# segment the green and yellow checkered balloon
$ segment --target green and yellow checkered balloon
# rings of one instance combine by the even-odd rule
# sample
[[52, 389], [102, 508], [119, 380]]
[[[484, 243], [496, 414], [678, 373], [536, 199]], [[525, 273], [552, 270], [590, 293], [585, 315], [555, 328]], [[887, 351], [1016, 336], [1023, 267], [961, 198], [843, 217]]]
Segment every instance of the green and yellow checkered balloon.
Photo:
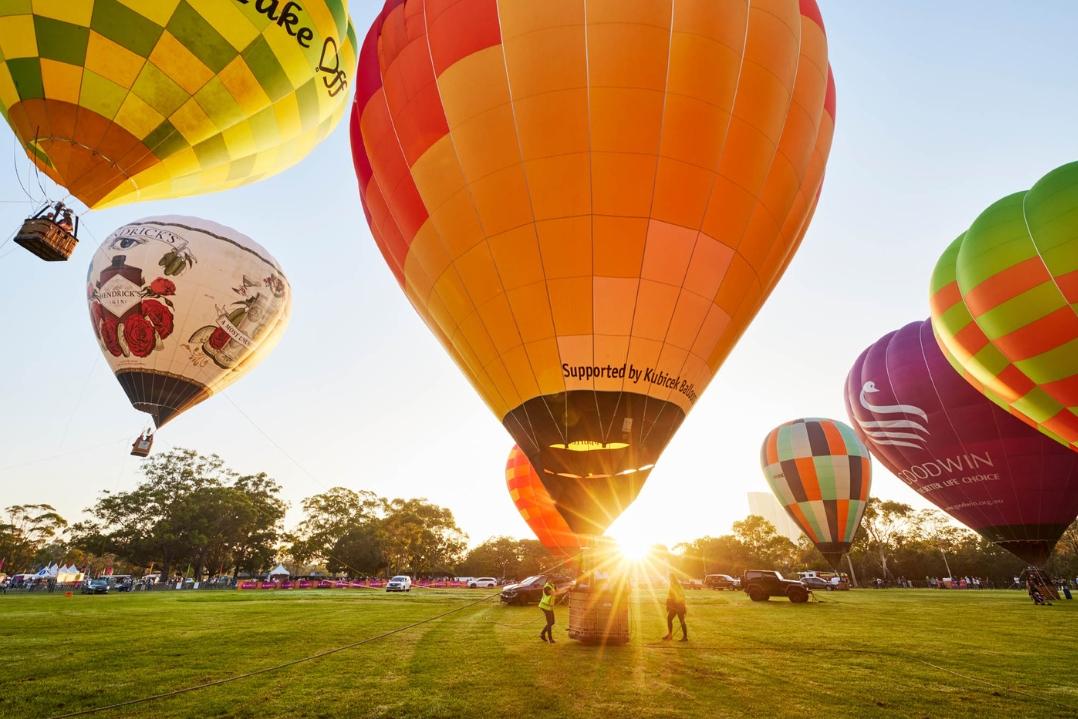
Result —
[[0, 109], [26, 151], [44, 172], [91, 208], [221, 190], [262, 179], [297, 163], [331, 131], [344, 112], [356, 57], [356, 38], [343, 0], [0, 0]]

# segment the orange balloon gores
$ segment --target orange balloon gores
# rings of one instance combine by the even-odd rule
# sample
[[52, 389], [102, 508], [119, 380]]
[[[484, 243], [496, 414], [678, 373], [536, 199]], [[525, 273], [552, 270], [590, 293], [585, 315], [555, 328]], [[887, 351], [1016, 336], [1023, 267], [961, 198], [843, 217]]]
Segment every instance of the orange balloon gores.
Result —
[[572, 530], [597, 535], [609, 524], [609, 506], [631, 503], [667, 443], [775, 285], [802, 239], [819, 195], [834, 126], [835, 96], [822, 20], [814, 0], [762, 0], [754, 3], [689, 0], [388, 0], [366, 38], [360, 57], [351, 125], [352, 147], [363, 203], [375, 240], [407, 296], [529, 458]]
[[506, 465], [506, 481], [511, 498], [522, 516], [543, 546], [552, 552], [568, 556], [575, 554], [581, 547], [580, 539], [571, 529], [556, 509], [554, 502], [524, 453], [515, 445], [509, 455]]

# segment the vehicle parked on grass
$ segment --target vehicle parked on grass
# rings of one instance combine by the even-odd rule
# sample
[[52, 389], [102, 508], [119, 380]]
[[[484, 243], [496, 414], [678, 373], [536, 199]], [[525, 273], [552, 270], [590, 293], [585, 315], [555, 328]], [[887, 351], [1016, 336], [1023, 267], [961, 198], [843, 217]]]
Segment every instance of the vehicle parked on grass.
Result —
[[114, 575], [107, 578], [111, 589], [120, 592], [128, 592], [133, 590], [134, 586], [134, 578], [130, 575]]
[[468, 588], [492, 588], [497, 586], [498, 582], [496, 578], [490, 577], [479, 577], [471, 580], [467, 583]]
[[90, 579], [85, 581], [82, 586], [81, 593], [86, 594], [106, 594], [109, 592], [110, 586], [109, 582], [107, 578], [98, 578], [96, 579]]
[[500, 594], [500, 601], [506, 604], [517, 605], [538, 604], [541, 597], [543, 588], [549, 579], [555, 586], [555, 602], [559, 601], [565, 596], [575, 583], [573, 579], [563, 576], [541, 574], [529, 577], [518, 583], [504, 586]]
[[[839, 590], [849, 590], [849, 584], [847, 574], [828, 571], [806, 570], [798, 572], [798, 578], [814, 589]], [[816, 583], [811, 583], [806, 580], [813, 578], [822, 580], [828, 584], [828, 586], [817, 586]]]
[[391, 578], [386, 585], [386, 592], [410, 592], [412, 581], [410, 577], [405, 575], [398, 575]]
[[773, 596], [786, 596], [791, 602], [798, 603], [807, 602], [810, 590], [802, 581], [798, 580], [785, 579], [779, 572], [772, 570], [747, 570], [742, 574], [741, 585], [752, 601], [766, 601]]
[[704, 585], [709, 588], [717, 590], [738, 590], [742, 587], [740, 579], [727, 574], [708, 574], [704, 580]]
[[800, 578], [800, 580], [805, 586], [814, 591], [819, 590], [828, 591], [832, 591], [835, 589], [835, 585], [828, 581], [820, 577], [814, 576]]

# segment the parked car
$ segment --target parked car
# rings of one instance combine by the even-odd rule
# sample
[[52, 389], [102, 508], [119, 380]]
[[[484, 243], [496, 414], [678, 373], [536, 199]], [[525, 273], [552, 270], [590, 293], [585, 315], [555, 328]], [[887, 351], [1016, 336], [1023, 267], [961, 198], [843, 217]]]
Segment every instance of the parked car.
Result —
[[500, 594], [500, 601], [506, 604], [517, 605], [537, 604], [542, 596], [542, 590], [548, 579], [555, 585], [556, 595], [556, 601], [567, 594], [575, 583], [573, 579], [563, 576], [545, 575], [541, 574], [529, 577], [518, 583], [504, 586]]
[[801, 581], [786, 579], [778, 572], [773, 570], [748, 570], [741, 576], [741, 584], [752, 601], [766, 601], [773, 596], [786, 596], [791, 602], [802, 603], [807, 601], [810, 589]]
[[134, 578], [130, 575], [115, 575], [108, 578], [111, 590], [112, 589], [119, 592], [128, 592], [133, 590], [134, 586]]
[[[829, 572], [813, 570], [798, 571], [798, 579], [806, 583], [811, 589], [842, 590], [849, 590], [849, 586], [847, 578], [844, 574], [837, 574], [833, 572]], [[830, 586], [826, 586], [821, 585], [816, 582], [808, 582], [809, 578], [815, 578], [825, 582]]]
[[717, 590], [737, 590], [741, 588], [741, 584], [740, 579], [727, 574], [708, 574], [704, 580], [704, 585], [709, 588]]
[[399, 575], [391, 578], [386, 585], [386, 592], [409, 592], [411, 588], [412, 582], [411, 578], [405, 575]]
[[822, 578], [815, 576], [810, 576], [808, 577], [802, 577], [800, 580], [803, 584], [811, 590], [816, 590], [833, 591], [836, 587], [836, 585]]
[[110, 586], [108, 579], [104, 578], [85, 580], [80, 593], [87, 594], [108, 594]]
[[491, 588], [496, 587], [498, 583], [496, 578], [491, 577], [480, 577], [472, 579], [468, 583], [468, 588]]

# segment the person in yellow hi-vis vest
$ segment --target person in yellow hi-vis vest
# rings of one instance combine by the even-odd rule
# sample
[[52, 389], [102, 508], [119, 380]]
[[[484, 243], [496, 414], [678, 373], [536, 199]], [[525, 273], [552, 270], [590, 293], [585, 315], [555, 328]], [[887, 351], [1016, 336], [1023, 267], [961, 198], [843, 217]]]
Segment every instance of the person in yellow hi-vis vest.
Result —
[[673, 629], [673, 620], [675, 616], [679, 619], [683, 636], [681, 641], [687, 641], [687, 628], [685, 620], [686, 604], [684, 590], [673, 571], [670, 575], [670, 583], [666, 601], [668, 633], [663, 637], [663, 641], [672, 639]]
[[544, 584], [542, 596], [539, 603], [539, 607], [545, 616], [546, 624], [540, 634], [540, 638], [550, 643], [555, 643], [552, 632], [552, 629], [555, 623], [555, 617], [553, 609], [555, 598], [555, 586], [549, 580]]

